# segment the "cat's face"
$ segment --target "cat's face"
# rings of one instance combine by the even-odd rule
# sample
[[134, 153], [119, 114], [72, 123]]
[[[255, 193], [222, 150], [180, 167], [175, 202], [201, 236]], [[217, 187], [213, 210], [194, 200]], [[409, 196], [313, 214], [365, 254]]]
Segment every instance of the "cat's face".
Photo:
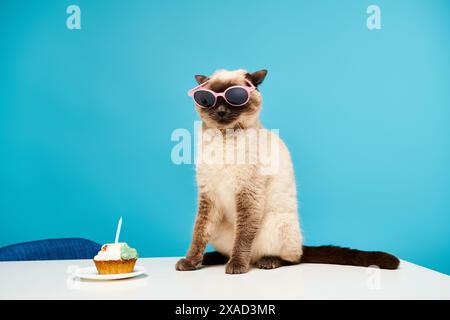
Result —
[[[250, 99], [244, 106], [235, 106], [231, 105], [222, 97], [218, 97], [215, 105], [210, 108], [203, 108], [195, 106], [201, 118], [208, 127], [221, 129], [234, 128], [248, 128], [255, 124], [258, 120], [262, 102], [261, 93], [257, 90], [253, 90], [250, 94]], [[248, 86], [247, 81], [251, 81], [255, 87], [262, 83], [267, 73], [267, 70], [261, 70], [253, 73], [249, 73], [244, 70], [229, 71], [225, 70], [218, 70], [211, 77], [200, 75], [195, 76], [197, 82], [200, 84], [207, 82], [204, 87], [218, 93], [222, 93], [228, 88], [235, 85]]]

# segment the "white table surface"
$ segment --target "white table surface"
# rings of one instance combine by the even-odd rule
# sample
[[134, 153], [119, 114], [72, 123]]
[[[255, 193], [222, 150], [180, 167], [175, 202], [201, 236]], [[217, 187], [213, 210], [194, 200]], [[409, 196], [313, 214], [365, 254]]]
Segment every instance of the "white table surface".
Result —
[[73, 278], [69, 273], [76, 267], [94, 266], [91, 260], [38, 261], [28, 262], [0, 262], [0, 299], [216, 299], [450, 299], [450, 277], [402, 260], [400, 269], [395, 271], [345, 266], [313, 264], [304, 264], [279, 268], [274, 270], [261, 270], [253, 268], [249, 273], [242, 275], [225, 275], [223, 266], [204, 267], [200, 270], [188, 272], [176, 272], [174, 266], [178, 258], [140, 258], [137, 264], [147, 267], [147, 275], [127, 280], [103, 281], [90, 281]]

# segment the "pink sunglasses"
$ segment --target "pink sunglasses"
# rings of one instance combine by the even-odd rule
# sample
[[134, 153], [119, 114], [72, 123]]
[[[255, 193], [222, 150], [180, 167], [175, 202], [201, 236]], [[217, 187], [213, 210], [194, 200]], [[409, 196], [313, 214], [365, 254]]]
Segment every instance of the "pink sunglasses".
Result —
[[215, 106], [218, 97], [223, 97], [227, 103], [231, 105], [236, 107], [245, 105], [250, 99], [250, 95], [256, 88], [250, 81], [246, 80], [247, 86], [242, 86], [238, 85], [229, 87], [225, 91], [221, 93], [217, 93], [211, 90], [203, 88], [208, 82], [207, 81], [192, 89], [188, 91], [188, 96], [192, 97], [194, 101], [199, 107], [206, 108], [211, 108]]

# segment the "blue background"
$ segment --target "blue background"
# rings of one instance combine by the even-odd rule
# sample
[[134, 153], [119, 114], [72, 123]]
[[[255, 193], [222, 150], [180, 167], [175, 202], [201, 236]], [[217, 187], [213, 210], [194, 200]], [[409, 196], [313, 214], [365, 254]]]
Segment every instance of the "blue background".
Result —
[[[269, 74], [261, 88], [264, 99], [263, 122], [268, 128], [279, 128], [281, 136], [290, 147], [297, 175], [302, 224], [307, 244], [332, 244], [390, 251], [407, 260], [450, 274], [450, 89], [450, 5], [448, 1], [376, 1], [382, 12], [382, 30], [372, 32], [366, 28], [366, 9], [373, 1], [75, 1], [2, 1], [0, 7], [0, 245], [51, 237], [80, 236], [101, 242], [113, 241], [118, 216], [125, 216], [121, 239], [138, 248], [142, 256], [163, 256], [184, 255], [190, 241], [196, 206], [196, 192], [193, 166], [173, 164], [170, 157], [172, 147], [171, 132], [177, 128], [192, 129], [196, 114], [186, 91], [194, 85], [193, 74], [208, 74], [219, 68], [269, 69]], [[66, 7], [74, 3], [82, 8], [82, 30], [66, 29]]]

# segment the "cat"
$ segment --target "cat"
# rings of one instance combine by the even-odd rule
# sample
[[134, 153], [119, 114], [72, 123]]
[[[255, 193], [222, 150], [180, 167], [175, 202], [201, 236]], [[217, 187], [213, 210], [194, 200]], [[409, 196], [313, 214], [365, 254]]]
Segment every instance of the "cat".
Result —
[[[218, 70], [210, 76], [196, 75], [195, 77], [200, 89], [207, 89], [220, 95], [216, 97], [215, 104], [206, 108], [194, 103], [202, 121], [203, 138], [199, 140], [199, 151], [208, 147], [223, 156], [225, 141], [242, 137], [252, 130], [269, 137], [270, 142], [275, 142], [275, 147], [270, 143], [270, 159], [277, 162], [276, 170], [265, 171], [261, 161], [236, 163], [196, 161], [196, 175], [198, 187], [198, 208], [191, 245], [185, 258], [180, 259], [176, 264], [176, 270], [182, 271], [195, 270], [205, 265], [226, 264], [225, 270], [226, 274], [240, 274], [248, 272], [252, 265], [262, 269], [272, 269], [286, 265], [305, 263], [322, 263], [361, 266], [377, 266], [384, 269], [397, 269], [400, 260], [393, 255], [383, 252], [370, 252], [332, 246], [321, 246], [315, 247], [303, 245], [303, 241], [298, 214], [295, 176], [293, 166], [288, 148], [276, 134], [263, 128], [259, 119], [262, 103], [262, 98], [258, 88], [268, 74], [265, 69], [250, 73], [242, 69], [232, 71]], [[249, 98], [245, 104], [240, 106], [231, 105], [223, 94], [227, 89], [234, 86], [244, 86], [248, 88]], [[239, 149], [247, 156], [255, 155], [250, 147], [256, 143], [251, 140], [249, 145], [230, 144], [232, 148]], [[212, 244], [216, 251], [204, 253], [207, 243]], [[221, 134], [223, 139], [213, 139]]]

